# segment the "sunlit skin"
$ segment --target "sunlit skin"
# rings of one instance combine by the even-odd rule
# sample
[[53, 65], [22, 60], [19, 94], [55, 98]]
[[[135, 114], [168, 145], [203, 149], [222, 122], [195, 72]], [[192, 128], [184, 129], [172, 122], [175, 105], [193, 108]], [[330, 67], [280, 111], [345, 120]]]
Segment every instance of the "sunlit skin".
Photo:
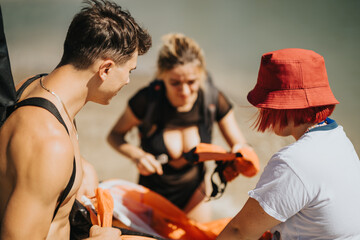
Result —
[[[52, 114], [43, 108], [30, 106], [22, 107], [12, 113], [0, 130], [0, 186], [2, 191], [0, 195], [0, 238], [5, 240], [10, 239], [69, 239], [70, 230], [69, 219], [69, 214], [76, 196], [80, 198], [81, 194], [92, 195], [97, 184], [96, 172], [81, 156], [73, 122], [75, 116], [88, 101], [104, 104], [108, 104], [112, 97], [124, 86], [129, 82], [129, 74], [136, 67], [137, 51], [129, 61], [119, 65], [110, 59], [98, 59], [88, 68], [84, 70], [75, 69], [72, 65], [64, 65], [56, 69], [42, 79], [44, 86], [57, 94], [63, 103], [63, 104], [53, 95], [40, 86], [39, 79], [30, 84], [22, 94], [20, 101], [32, 97], [45, 98], [54, 104], [59, 111], [69, 131], [69, 135], [65, 129]], [[90, 239], [120, 239], [120, 230], [112, 228], [101, 228], [93, 227], [90, 232]], [[72, 173], [74, 156], [76, 163], [76, 175], [73, 187], [52, 221], [52, 217], [60, 194], [66, 186]], [[69, 115], [66, 113], [65, 106]]]
[[105, 105], [109, 104], [111, 99], [126, 85], [130, 82], [130, 73], [136, 69], [137, 60], [138, 56], [137, 50], [130, 59], [126, 62], [122, 64], [117, 64], [111, 60], [107, 60], [103, 63], [105, 68], [104, 73], [100, 75], [103, 82], [98, 88], [105, 92], [103, 95], [104, 99], [100, 103]]

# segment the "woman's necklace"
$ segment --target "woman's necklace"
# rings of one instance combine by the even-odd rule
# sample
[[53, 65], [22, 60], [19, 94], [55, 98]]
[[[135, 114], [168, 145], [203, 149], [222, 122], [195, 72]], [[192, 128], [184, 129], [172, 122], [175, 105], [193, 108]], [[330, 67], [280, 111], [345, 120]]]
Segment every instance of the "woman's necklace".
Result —
[[78, 133], [75, 126], [74, 122], [72, 121], [70, 116], [65, 105], [59, 96], [54, 92], [50, 90], [43, 85], [43, 77], [44, 79], [43, 75], [40, 79], [40, 86], [45, 90], [56, 97], [56, 98], [61, 104], [70, 121], [72, 124], [73, 129], [76, 134], [77, 140], [78, 138]]

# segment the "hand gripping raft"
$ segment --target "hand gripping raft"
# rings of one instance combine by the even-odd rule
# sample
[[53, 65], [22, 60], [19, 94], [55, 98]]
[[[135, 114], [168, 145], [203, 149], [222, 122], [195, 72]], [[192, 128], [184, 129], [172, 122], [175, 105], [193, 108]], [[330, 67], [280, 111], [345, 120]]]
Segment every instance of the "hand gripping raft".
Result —
[[[227, 152], [226, 150], [219, 146], [211, 144], [204, 143], [200, 143], [194, 148], [190, 151], [184, 154], [184, 158], [188, 161], [194, 164], [211, 160], [215, 160], [217, 162], [217, 166], [212, 175], [211, 178], [213, 189], [210, 198], [216, 198], [220, 197], [226, 188], [227, 182], [231, 181], [241, 174], [247, 177], [253, 177], [258, 173], [259, 169], [259, 159], [256, 153], [252, 148], [246, 147], [241, 148], [238, 152], [234, 153]], [[221, 182], [220, 184], [216, 184], [213, 177], [217, 174], [219, 177]]]

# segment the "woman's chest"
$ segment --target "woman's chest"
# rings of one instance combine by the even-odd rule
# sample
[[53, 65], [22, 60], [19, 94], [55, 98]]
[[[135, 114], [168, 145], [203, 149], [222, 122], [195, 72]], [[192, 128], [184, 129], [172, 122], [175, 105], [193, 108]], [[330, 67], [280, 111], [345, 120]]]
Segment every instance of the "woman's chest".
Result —
[[164, 144], [168, 152], [169, 156], [173, 159], [177, 159], [181, 157], [184, 152], [188, 152], [189, 151], [201, 142], [201, 140], [198, 126], [194, 125], [192, 126], [185, 127], [179, 128], [165, 128], [163, 132], [163, 138]]

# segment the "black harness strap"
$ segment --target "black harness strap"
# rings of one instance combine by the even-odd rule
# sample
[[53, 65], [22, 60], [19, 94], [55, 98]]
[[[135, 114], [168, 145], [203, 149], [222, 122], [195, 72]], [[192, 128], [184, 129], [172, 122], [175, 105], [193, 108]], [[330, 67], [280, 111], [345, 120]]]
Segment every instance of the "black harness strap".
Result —
[[66, 187], [62, 193], [61, 194], [59, 198], [59, 202], [55, 209], [52, 220], [54, 219], [61, 205], [62, 204], [69, 193], [73, 185], [75, 180], [76, 170], [76, 164], [75, 159], [74, 157], [73, 165], [73, 169], [72, 174], [68, 183]]
[[[60, 114], [54, 105], [49, 101], [45, 99], [41, 98], [30, 98], [20, 102], [16, 103], [27, 86], [40, 77], [41, 77], [47, 74], [41, 74], [33, 77], [27, 80], [20, 88], [16, 93], [12, 76], [9, 57], [8, 52], [4, 30], [2, 14], [0, 5], [0, 128], [6, 119], [16, 108], [24, 106], [37, 106], [46, 109], [54, 115], [65, 128], [68, 134], [70, 134]], [[59, 197], [59, 202], [54, 212], [53, 219], [61, 205], [70, 191], [73, 185], [75, 179], [76, 167], [75, 157], [74, 159], [73, 166], [73, 171], [70, 179], [66, 187]]]
[[[35, 98], [29, 98], [22, 101], [16, 104], [14, 110], [20, 107], [27, 106], [35, 106], [43, 108], [47, 110], [55, 116], [58, 120], [64, 127], [68, 134], [69, 134], [69, 132], [67, 127], [59, 112], [53, 103], [46, 99], [37, 97], [33, 97]], [[59, 197], [57, 206], [56, 207], [53, 216], [52, 220], [54, 219], [61, 205], [69, 193], [74, 183], [76, 172], [76, 164], [75, 159], [74, 157], [73, 165], [73, 169], [72, 174], [68, 183], [64, 190]]]
[[39, 74], [32, 77], [26, 80], [16, 92], [16, 102], [19, 101], [20, 98], [24, 90], [34, 81], [35, 81], [35, 80], [47, 75], [46, 73], [41, 73], [43, 74]]
[[62, 125], [63, 125], [69, 135], [68, 127], [67, 129], [67, 127], [59, 112], [53, 103], [46, 99], [37, 97], [33, 97], [35, 98], [29, 98], [24, 100], [20, 102], [15, 104], [15, 110], [20, 107], [25, 106], [34, 106], [43, 108], [47, 110], [55, 116]]

